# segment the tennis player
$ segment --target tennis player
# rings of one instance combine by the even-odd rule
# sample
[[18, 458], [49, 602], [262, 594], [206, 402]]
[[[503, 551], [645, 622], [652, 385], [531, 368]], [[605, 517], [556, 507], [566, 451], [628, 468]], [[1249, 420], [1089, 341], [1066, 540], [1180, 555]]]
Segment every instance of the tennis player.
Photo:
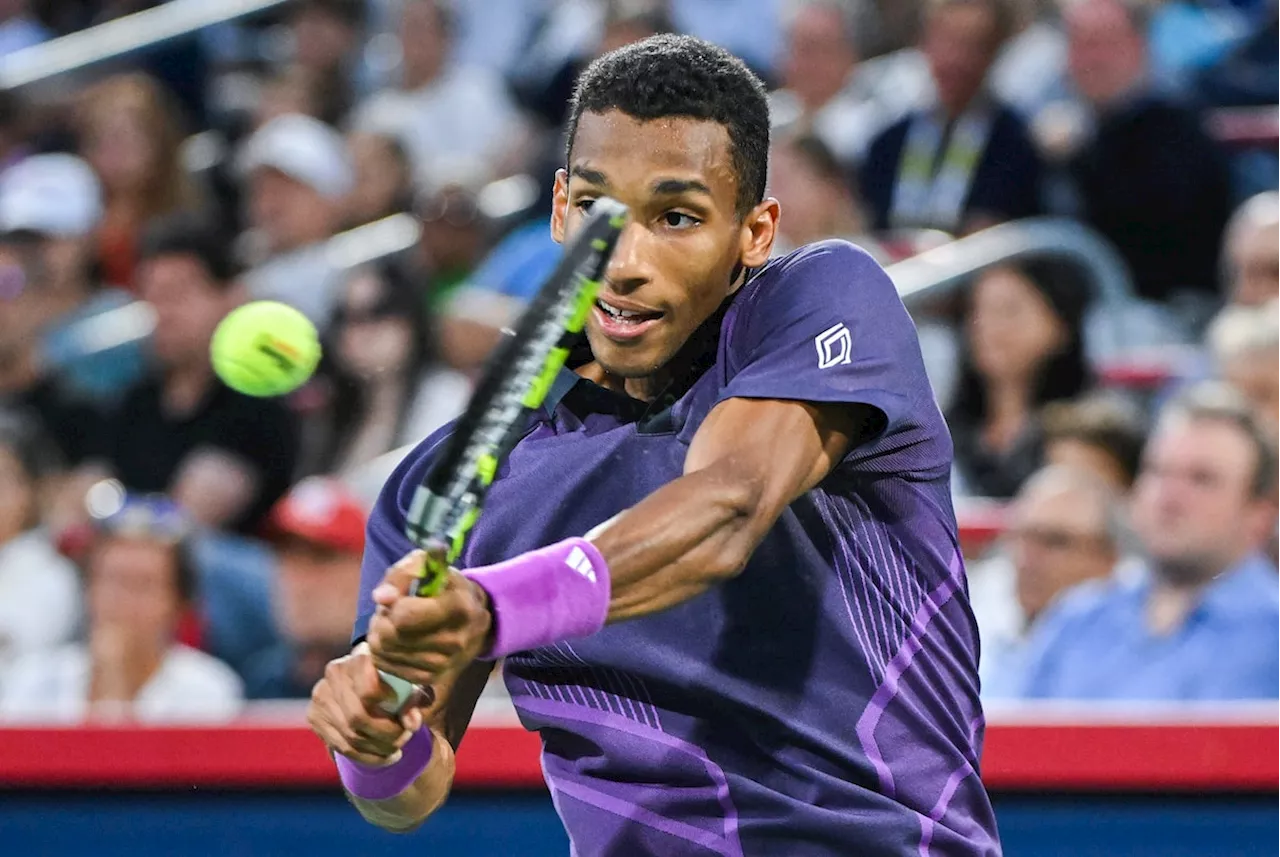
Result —
[[[572, 105], [567, 163], [555, 180], [554, 236], [570, 236], [598, 197], [618, 198], [632, 212], [587, 325], [586, 342], [501, 470], [446, 592], [432, 599], [407, 596], [419, 557], [403, 534], [408, 505], [448, 428], [427, 439], [391, 477], [369, 522], [355, 651], [332, 665], [313, 693], [309, 722], [335, 753], [344, 784], [362, 815], [387, 830], [412, 830], [445, 801], [457, 747], [495, 658], [524, 725], [542, 735], [547, 783], [577, 857], [749, 855], [992, 855], [1000, 853], [993, 813], [978, 771], [983, 728], [977, 681], [977, 646], [950, 496], [951, 442], [925, 375], [914, 327], [885, 271], [853, 244], [827, 240], [770, 260], [780, 210], [765, 196], [769, 118], [763, 84], [731, 54], [691, 37], [657, 36], [602, 56], [582, 74]], [[376, 667], [432, 689], [398, 718], [381, 713], [387, 693]]]

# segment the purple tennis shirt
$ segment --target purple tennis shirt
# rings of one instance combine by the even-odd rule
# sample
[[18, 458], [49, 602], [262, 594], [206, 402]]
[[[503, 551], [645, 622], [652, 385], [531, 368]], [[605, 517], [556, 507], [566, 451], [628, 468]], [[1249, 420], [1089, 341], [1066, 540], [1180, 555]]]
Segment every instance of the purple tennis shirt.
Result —
[[[983, 729], [977, 673], [978, 641], [967, 593], [950, 493], [951, 441], [925, 374], [915, 328], [886, 273], [851, 243], [830, 240], [805, 247], [760, 268], [700, 334], [704, 357], [673, 392], [648, 407], [565, 372], [500, 472], [460, 564], [487, 565], [589, 530], [680, 476], [690, 441], [712, 407], [730, 397], [870, 404], [885, 417], [879, 434], [850, 451], [829, 477], [786, 509], [739, 576], [661, 614], [610, 625], [593, 636], [509, 656], [504, 677], [524, 726], [541, 733], [546, 780], [577, 857], [699, 857], [997, 855], [1000, 851], [992, 808], [978, 772]], [[425, 441], [390, 478], [370, 519], [356, 632], [361, 636], [372, 612], [370, 592], [393, 562], [412, 549], [403, 532], [406, 509], [448, 427]]]

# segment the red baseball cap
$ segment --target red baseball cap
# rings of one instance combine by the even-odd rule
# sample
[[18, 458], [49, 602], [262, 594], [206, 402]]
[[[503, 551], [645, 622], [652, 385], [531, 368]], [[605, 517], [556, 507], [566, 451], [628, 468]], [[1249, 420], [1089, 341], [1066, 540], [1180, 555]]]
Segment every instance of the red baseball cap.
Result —
[[363, 550], [365, 535], [366, 513], [363, 507], [341, 481], [330, 477], [310, 477], [298, 483], [272, 510], [270, 517], [271, 528], [276, 534], [291, 536], [339, 551], [359, 553]]

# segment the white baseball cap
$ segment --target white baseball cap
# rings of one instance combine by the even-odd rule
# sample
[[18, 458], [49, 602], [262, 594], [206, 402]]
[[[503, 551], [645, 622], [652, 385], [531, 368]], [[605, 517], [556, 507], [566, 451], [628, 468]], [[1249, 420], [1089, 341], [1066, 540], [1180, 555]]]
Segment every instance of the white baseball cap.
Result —
[[245, 143], [238, 160], [239, 171], [243, 177], [261, 168], [272, 168], [310, 187], [325, 197], [336, 199], [347, 195], [355, 184], [355, 174], [343, 137], [326, 123], [312, 117], [298, 114], [286, 114], [274, 118], [257, 130]]
[[0, 174], [0, 233], [27, 231], [56, 237], [73, 238], [88, 235], [96, 229], [102, 217], [101, 189], [97, 177], [85, 161], [70, 154], [41, 154], [26, 158]]

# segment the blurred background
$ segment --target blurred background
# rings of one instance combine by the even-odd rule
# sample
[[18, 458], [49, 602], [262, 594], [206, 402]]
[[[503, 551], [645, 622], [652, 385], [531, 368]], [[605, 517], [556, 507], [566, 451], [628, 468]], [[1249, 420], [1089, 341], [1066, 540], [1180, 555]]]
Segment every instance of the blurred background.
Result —
[[[857, 242], [887, 266], [916, 319], [927, 367], [956, 444], [955, 493], [981, 640], [990, 725], [985, 763], [1010, 855], [1275, 854], [1277, 662], [1276, 445], [1280, 403], [1280, 207], [1277, 190], [1277, 2], [1254, 0], [0, 0], [0, 847], [13, 854], [200, 854], [385, 853], [396, 844], [343, 807], [329, 761], [302, 725], [303, 702], [329, 659], [347, 650], [367, 512], [385, 478], [417, 440], [458, 414], [489, 351], [558, 259], [549, 231], [551, 178], [564, 157], [563, 126], [575, 76], [594, 56], [657, 32], [689, 32], [733, 50], [769, 83], [774, 123], [770, 191], [784, 207], [777, 253], [832, 236]], [[460, 757], [459, 794], [416, 838], [440, 855], [562, 854], [568, 850], [539, 777], [536, 737], [523, 735], [495, 680]], [[207, 352], [214, 326], [237, 304], [266, 297], [295, 305], [319, 326], [326, 354], [315, 379], [285, 399], [247, 399], [217, 382]]]

